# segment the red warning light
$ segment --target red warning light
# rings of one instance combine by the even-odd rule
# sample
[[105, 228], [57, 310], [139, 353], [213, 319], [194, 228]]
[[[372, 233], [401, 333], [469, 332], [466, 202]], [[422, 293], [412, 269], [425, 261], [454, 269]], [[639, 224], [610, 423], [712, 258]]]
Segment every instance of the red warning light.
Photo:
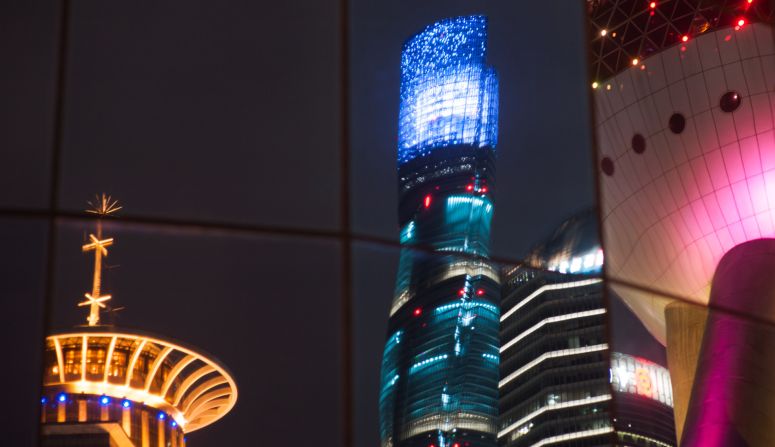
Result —
[[652, 9], [655, 9], [657, 5], [657, 3], [653, 1], [649, 3], [649, 7]]
[[485, 292], [484, 289], [478, 289], [477, 291], [477, 295], [480, 296], [484, 295]]
[[431, 203], [431, 195], [426, 195], [424, 199], [424, 204], [425, 208], [429, 208]]
[[689, 39], [688, 35], [685, 35], [681, 37], [681, 41], [683, 42], [687, 42]]
[[737, 29], [738, 29], [744, 26], [746, 22], [744, 18], [740, 18], [736, 23], [737, 25]]
[[414, 316], [418, 316], [421, 315], [422, 311], [423, 310], [419, 307], [415, 309], [414, 308], [413, 314]]
[[466, 186], [466, 190], [468, 191], [472, 191], [474, 188], [474, 186], [470, 184]]
[[465, 294], [465, 289], [460, 289], [458, 293], [461, 297], [462, 296]]
[[485, 185], [484, 187], [480, 188], [480, 192], [485, 193], [489, 190], [488, 189]]
[[460, 447], [460, 444], [459, 443], [455, 443], [454, 442], [453, 447]]

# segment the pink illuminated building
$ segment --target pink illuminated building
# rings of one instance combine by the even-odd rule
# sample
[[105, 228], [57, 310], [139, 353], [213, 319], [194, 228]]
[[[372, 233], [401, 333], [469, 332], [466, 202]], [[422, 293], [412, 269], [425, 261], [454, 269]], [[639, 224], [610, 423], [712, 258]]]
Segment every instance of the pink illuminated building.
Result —
[[765, 0], [705, 1], [676, 0], [655, 2], [623, 0], [589, 0], [595, 118], [607, 278], [613, 288], [659, 341], [666, 345], [674, 390], [676, 426], [681, 446], [775, 446], [775, 365], [761, 354], [775, 348], [775, 331], [765, 323], [775, 322], [775, 243], [775, 194], [775, 44], [771, 5]]

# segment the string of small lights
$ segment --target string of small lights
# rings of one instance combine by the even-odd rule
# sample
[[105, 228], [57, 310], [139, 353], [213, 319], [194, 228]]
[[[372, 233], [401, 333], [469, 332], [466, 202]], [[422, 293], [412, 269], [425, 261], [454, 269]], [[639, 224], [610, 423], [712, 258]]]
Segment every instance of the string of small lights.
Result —
[[656, 1], [634, 0], [587, 0], [589, 38], [591, 43], [590, 76], [593, 88], [598, 88], [601, 83], [631, 66], [638, 66], [647, 57], [671, 46], [686, 43], [700, 34], [726, 27], [738, 30], [750, 23], [759, 22], [772, 23], [773, 11], [767, 0], [666, 0]]

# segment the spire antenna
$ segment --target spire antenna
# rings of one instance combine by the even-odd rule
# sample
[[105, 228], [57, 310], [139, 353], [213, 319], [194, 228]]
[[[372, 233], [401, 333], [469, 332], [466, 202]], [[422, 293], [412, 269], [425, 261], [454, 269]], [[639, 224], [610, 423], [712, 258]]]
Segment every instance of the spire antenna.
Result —
[[100, 308], [106, 308], [104, 302], [111, 299], [111, 295], [101, 295], [102, 263], [102, 258], [108, 256], [108, 252], [107, 248], [115, 243], [113, 238], [102, 239], [102, 218], [113, 214], [122, 208], [117, 201], [113, 199], [104, 193], [97, 196], [95, 202], [88, 202], [91, 208], [87, 209], [86, 212], [97, 215], [97, 234], [89, 234], [89, 239], [91, 242], [82, 246], [82, 252], [94, 251], [94, 269], [92, 287], [91, 293], [85, 293], [86, 300], [77, 304], [79, 307], [90, 306], [90, 311], [87, 321], [89, 326], [98, 326], [100, 319]]

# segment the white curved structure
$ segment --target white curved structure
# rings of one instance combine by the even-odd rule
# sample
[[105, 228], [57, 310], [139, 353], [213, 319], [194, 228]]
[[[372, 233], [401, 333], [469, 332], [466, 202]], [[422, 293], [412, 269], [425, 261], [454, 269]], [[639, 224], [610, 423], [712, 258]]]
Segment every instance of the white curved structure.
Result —
[[[602, 210], [607, 274], [614, 282], [613, 286], [656, 338], [666, 344], [664, 307], [676, 296], [704, 305], [708, 303], [710, 283], [718, 261], [733, 247], [749, 240], [775, 236], [775, 137], [773, 133], [775, 110], [775, 38], [771, 25], [753, 22], [737, 29], [730, 27], [709, 31], [644, 59], [607, 81], [600, 83], [595, 90], [596, 126], [601, 167]], [[726, 112], [720, 108], [721, 97], [729, 92], [736, 92], [740, 100], [737, 109]], [[679, 134], [669, 128], [673, 114], [683, 115], [685, 126]], [[637, 133], [643, 137], [645, 148], [633, 148], [633, 138]], [[674, 127], [679, 131], [681, 120], [675, 118]]]

